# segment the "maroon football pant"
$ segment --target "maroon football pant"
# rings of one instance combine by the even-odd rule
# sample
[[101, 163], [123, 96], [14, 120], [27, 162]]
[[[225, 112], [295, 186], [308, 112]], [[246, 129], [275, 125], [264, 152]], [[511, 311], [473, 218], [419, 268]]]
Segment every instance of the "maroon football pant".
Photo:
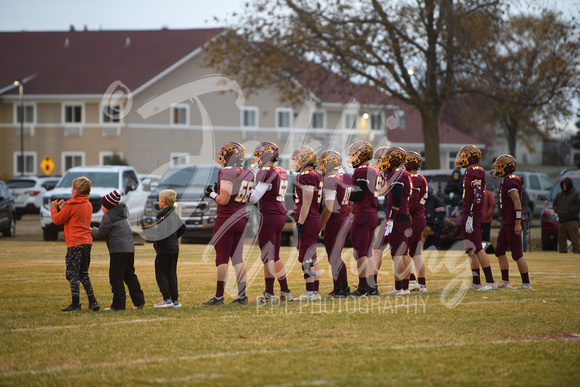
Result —
[[317, 239], [322, 227], [320, 217], [311, 217], [307, 218], [302, 227], [301, 237], [298, 242], [298, 246], [299, 254], [298, 258], [300, 263], [303, 263], [304, 259], [308, 259], [315, 260], [316, 258]]
[[371, 250], [374, 237], [374, 232], [378, 224], [378, 213], [355, 213], [354, 216], [350, 233], [353, 246], [353, 257], [358, 260], [361, 257], [368, 257], [372, 254]]
[[243, 262], [243, 246], [246, 224], [246, 219], [243, 217], [236, 219], [233, 217], [223, 219], [217, 218], [214, 226], [213, 237], [213, 242], [216, 253], [216, 266], [228, 263], [231, 256], [233, 266]]
[[346, 272], [346, 268], [341, 256], [341, 253], [350, 229], [350, 218], [347, 216], [339, 218], [330, 218], [326, 223], [323, 242], [327, 253], [329, 263], [332, 270], [333, 279], [337, 288], [336, 283], [340, 284], [347, 283]]
[[279, 252], [280, 252], [282, 230], [285, 224], [286, 216], [281, 214], [268, 214], [266, 215], [262, 214], [258, 234], [258, 241], [261, 252], [261, 259], [264, 264], [270, 261], [276, 261], [280, 260]]

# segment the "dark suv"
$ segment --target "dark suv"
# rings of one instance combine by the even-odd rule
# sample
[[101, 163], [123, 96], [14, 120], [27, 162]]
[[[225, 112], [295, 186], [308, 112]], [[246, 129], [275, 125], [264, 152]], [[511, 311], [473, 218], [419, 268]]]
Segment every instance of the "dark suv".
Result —
[[566, 178], [571, 178], [576, 189], [580, 191], [580, 170], [570, 171], [564, 170], [557, 178], [549, 194], [545, 205], [541, 215], [541, 219], [542, 237], [541, 241], [543, 250], [556, 250], [558, 243], [558, 217], [553, 208], [553, 202], [556, 196], [561, 190], [560, 182]]
[[0, 230], [4, 236], [15, 236], [15, 211], [14, 200], [8, 190], [5, 182], [0, 179]]

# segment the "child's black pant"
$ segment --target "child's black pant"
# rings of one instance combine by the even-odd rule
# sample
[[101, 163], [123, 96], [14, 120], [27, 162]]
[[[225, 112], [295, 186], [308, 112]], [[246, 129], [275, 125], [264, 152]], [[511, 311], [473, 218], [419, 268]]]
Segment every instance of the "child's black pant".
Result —
[[94, 296], [92, 286], [88, 272], [90, 264], [90, 257], [92, 245], [88, 244], [84, 244], [67, 248], [67, 253], [65, 258], [66, 266], [66, 279], [70, 282], [71, 296], [78, 301], [80, 290], [79, 282], [82, 284], [89, 299]]
[[113, 294], [113, 299], [111, 308], [117, 310], [125, 310], [126, 300], [125, 284], [127, 285], [132, 302], [136, 307], [145, 304], [144, 295], [134, 269], [134, 252], [129, 253], [110, 253], [110, 263], [109, 278], [111, 287]]
[[178, 256], [179, 253], [157, 253], [155, 261], [155, 271], [156, 279], [159, 289], [162, 294], [164, 300], [170, 299], [173, 301], [178, 301], [178, 285], [176, 271]]

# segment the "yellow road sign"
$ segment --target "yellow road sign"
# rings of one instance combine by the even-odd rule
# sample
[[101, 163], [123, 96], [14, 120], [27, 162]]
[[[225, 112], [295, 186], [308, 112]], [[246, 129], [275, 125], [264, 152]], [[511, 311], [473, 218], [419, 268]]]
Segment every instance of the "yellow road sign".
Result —
[[46, 155], [43, 160], [40, 164], [41, 168], [44, 172], [46, 175], [50, 175], [50, 174], [54, 168], [54, 163], [50, 157], [49, 155]]

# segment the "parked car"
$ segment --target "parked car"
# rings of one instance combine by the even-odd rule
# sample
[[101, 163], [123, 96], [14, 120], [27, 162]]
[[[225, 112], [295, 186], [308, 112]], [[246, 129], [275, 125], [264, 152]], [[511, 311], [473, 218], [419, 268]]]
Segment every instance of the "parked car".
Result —
[[15, 235], [15, 228], [16, 218], [14, 200], [8, 189], [6, 183], [0, 179], [0, 230], [4, 236], [10, 237]]
[[62, 199], [66, 201], [72, 197], [71, 189], [73, 180], [78, 177], [84, 176], [91, 180], [91, 192], [89, 196], [89, 200], [93, 207], [91, 226], [99, 226], [103, 214], [100, 203], [101, 197], [116, 189], [120, 190], [122, 194], [122, 201], [127, 202], [127, 195], [135, 189], [139, 182], [135, 169], [130, 166], [115, 166], [108, 165], [104, 166], [84, 166], [72, 168], [66, 171], [54, 189], [45, 193], [42, 199], [42, 206], [40, 212], [40, 221], [43, 232], [43, 237], [45, 241], [57, 240], [58, 232], [63, 230], [63, 225], [56, 225], [51, 221], [50, 203], [55, 200]]
[[14, 198], [15, 209], [18, 220], [22, 214], [35, 213], [39, 213], [42, 205], [42, 197], [44, 193], [53, 189], [60, 179], [60, 176], [42, 176], [38, 177], [30, 176], [25, 176], [21, 177], [16, 177], [9, 180], [7, 186], [11, 194]]
[[192, 238], [196, 237], [205, 238], [212, 235], [217, 213], [217, 205], [214, 200], [207, 198], [203, 195], [204, 190], [207, 185], [213, 185], [217, 180], [219, 167], [215, 165], [182, 165], [169, 168], [165, 171], [156, 187], [149, 194], [138, 217], [138, 224], [144, 230], [146, 240], [153, 240], [154, 231], [152, 228], [155, 224], [157, 211], [161, 210], [158, 205], [158, 197], [160, 192], [166, 189], [173, 189], [177, 195], [177, 202], [181, 217], [187, 228], [184, 238]]
[[558, 245], [558, 217], [553, 208], [553, 202], [556, 196], [561, 190], [560, 184], [563, 179], [570, 178], [577, 190], [580, 190], [580, 170], [570, 171], [563, 170], [554, 183], [552, 188], [549, 194], [541, 215], [541, 225], [542, 231], [541, 233], [542, 237], [541, 241], [543, 250], [556, 250]]
[[[539, 172], [527, 170], [518, 170], [514, 173], [521, 178], [523, 182], [523, 187], [528, 193], [530, 200], [530, 210], [534, 217], [540, 217], [548, 196], [553, 186], [553, 182], [547, 174]], [[489, 190], [490, 184], [497, 191], [499, 187], [502, 177], [493, 178], [488, 175], [487, 180]], [[497, 192], [495, 192], [496, 196], [497, 198]]]

